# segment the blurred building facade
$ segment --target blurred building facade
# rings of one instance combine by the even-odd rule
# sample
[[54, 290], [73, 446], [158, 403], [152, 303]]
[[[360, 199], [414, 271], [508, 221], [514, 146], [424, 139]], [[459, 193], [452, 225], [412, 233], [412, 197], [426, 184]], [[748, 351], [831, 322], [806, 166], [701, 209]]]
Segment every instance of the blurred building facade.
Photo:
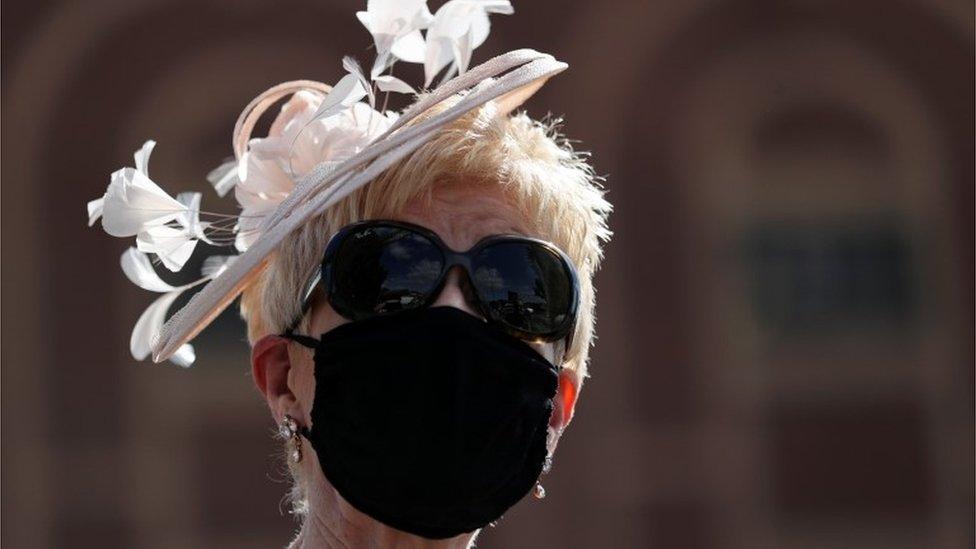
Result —
[[[481, 537], [480, 547], [924, 548], [973, 547], [973, 291], [974, 9], [971, 2], [639, 1], [565, 3], [516, 0], [514, 18], [497, 17], [478, 59], [523, 45], [551, 53], [572, 65], [526, 105], [531, 115], [565, 114], [566, 132], [593, 153], [597, 170], [608, 175], [614, 237], [598, 280], [598, 341], [575, 421], [561, 444], [543, 503], [527, 500]], [[130, 285], [115, 265], [126, 245], [85, 226], [84, 208], [146, 137], [158, 140], [152, 174], [170, 191], [203, 188], [205, 173], [229, 155], [232, 121], [250, 98], [276, 82], [298, 78], [336, 80], [342, 54], [362, 54], [370, 38], [353, 17], [359, 1], [7, 2], [3, 7], [3, 156], [2, 537], [10, 547], [263, 547], [284, 545], [295, 526], [279, 504], [287, 487], [269, 416], [251, 383], [243, 325], [228, 313], [199, 340], [196, 368], [133, 363], [127, 349], [128, 332], [151, 297]]]

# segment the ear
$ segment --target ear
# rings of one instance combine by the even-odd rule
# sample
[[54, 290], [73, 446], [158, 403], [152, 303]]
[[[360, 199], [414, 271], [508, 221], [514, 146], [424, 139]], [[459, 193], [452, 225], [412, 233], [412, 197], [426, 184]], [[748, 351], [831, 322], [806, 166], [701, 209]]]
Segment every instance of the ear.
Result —
[[557, 393], [553, 399], [553, 411], [550, 417], [547, 441], [547, 449], [550, 455], [553, 455], [563, 432], [570, 422], [573, 416], [579, 388], [578, 378], [574, 370], [563, 368], [559, 374]]
[[549, 426], [558, 433], [565, 429], [571, 421], [573, 416], [579, 388], [578, 378], [574, 370], [564, 368], [560, 370], [557, 393], [554, 399], [554, 409], [551, 417]]
[[257, 387], [266, 400], [276, 423], [280, 424], [283, 420], [285, 414], [295, 415], [294, 411], [297, 407], [297, 400], [288, 383], [291, 364], [288, 350], [289, 340], [276, 335], [267, 335], [256, 342], [252, 348], [251, 353], [252, 376]]

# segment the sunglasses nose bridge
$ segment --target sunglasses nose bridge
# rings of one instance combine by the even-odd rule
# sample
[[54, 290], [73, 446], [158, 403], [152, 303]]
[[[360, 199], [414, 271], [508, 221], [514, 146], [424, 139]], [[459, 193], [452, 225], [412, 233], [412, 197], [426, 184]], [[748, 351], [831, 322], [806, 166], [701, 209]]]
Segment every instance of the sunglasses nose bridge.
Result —
[[[463, 272], [467, 277], [467, 285], [470, 286], [473, 281], [471, 254], [470, 252], [460, 252], [444, 246], [441, 251], [445, 262], [442, 273], [445, 280], [453, 272]], [[465, 281], [458, 279], [457, 281], [459, 285]]]
[[455, 252], [448, 256], [444, 271], [444, 277], [438, 293], [431, 306], [453, 306], [480, 318], [483, 318], [473, 292], [469, 257]]

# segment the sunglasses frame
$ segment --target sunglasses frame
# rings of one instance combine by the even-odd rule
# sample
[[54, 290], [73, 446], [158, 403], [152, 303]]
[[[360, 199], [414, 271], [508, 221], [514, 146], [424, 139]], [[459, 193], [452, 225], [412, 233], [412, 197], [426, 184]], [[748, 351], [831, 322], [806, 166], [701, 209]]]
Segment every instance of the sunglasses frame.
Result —
[[[321, 263], [315, 274], [310, 278], [303, 291], [301, 314], [292, 324], [286, 333], [291, 334], [310, 309], [314, 292], [320, 285], [324, 288], [326, 298], [338, 313], [349, 320], [357, 320], [356, 316], [335, 308], [331, 298], [335, 290], [335, 281], [332, 275], [332, 267], [342, 243], [352, 234], [366, 227], [388, 227], [410, 231], [428, 239], [442, 254], [444, 261], [437, 283], [417, 309], [429, 307], [441, 293], [449, 272], [455, 266], [462, 267], [472, 288], [474, 305], [487, 321], [519, 339], [532, 342], [552, 342], [566, 338], [566, 351], [570, 348], [577, 320], [580, 298], [580, 291], [578, 274], [570, 258], [560, 249], [548, 241], [516, 234], [502, 234], [490, 235], [481, 239], [467, 251], [458, 251], [451, 248], [433, 231], [423, 226], [396, 220], [374, 219], [352, 223], [339, 230], [329, 240]], [[540, 335], [521, 330], [491, 316], [481, 299], [471, 273], [472, 259], [485, 248], [501, 242], [516, 242], [537, 245], [556, 257], [562, 265], [569, 278], [572, 292], [567, 319], [560, 327]]]

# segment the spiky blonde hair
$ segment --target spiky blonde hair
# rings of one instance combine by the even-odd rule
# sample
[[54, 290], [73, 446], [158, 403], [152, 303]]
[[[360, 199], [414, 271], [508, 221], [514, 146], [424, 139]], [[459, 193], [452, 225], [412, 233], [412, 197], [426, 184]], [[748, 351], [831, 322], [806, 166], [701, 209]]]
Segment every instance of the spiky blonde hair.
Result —
[[[283, 332], [301, 312], [301, 294], [306, 282], [320, 264], [322, 253], [330, 237], [343, 227], [359, 220], [396, 216], [411, 199], [427, 197], [442, 184], [498, 184], [514, 199], [534, 236], [554, 243], [570, 257], [578, 270], [581, 301], [572, 347], [567, 350], [563, 366], [575, 371], [581, 381], [587, 374], [589, 349], [593, 341], [595, 296], [592, 279], [603, 257], [602, 245], [612, 236], [606, 222], [612, 206], [605, 200], [600, 178], [596, 176], [585, 155], [576, 152], [558, 132], [557, 124], [534, 121], [525, 114], [498, 114], [496, 104], [489, 102], [439, 130], [436, 136], [367, 185], [350, 194], [324, 214], [313, 219], [285, 239], [260, 276], [242, 293], [240, 311], [248, 326], [248, 337], [251, 345], [265, 335]], [[457, 102], [459, 96], [438, 106], [413, 123], [441, 112]], [[307, 330], [310, 315], [306, 315], [301, 328]]]

